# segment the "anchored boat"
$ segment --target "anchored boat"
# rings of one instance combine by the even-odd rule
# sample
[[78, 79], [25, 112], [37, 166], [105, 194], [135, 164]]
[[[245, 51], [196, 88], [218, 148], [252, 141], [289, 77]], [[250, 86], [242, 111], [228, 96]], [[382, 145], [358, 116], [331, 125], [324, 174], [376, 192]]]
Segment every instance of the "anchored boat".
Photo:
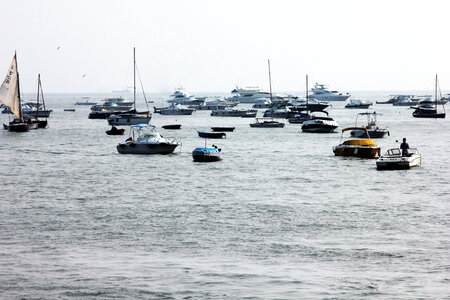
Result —
[[363, 113], [359, 113], [356, 118], [355, 123], [355, 127], [357, 127], [358, 117], [359, 115], [363, 115], [367, 116], [368, 125], [365, 127], [367, 131], [369, 134], [369, 136], [367, 136], [365, 131], [363, 130], [353, 130], [350, 132], [351, 136], [361, 138], [368, 138], [370, 135], [370, 138], [383, 138], [386, 134], [389, 135], [389, 131], [385, 128], [381, 128], [377, 126], [377, 116], [382, 114], [380, 114], [375, 112], [367, 112]]
[[285, 126], [286, 125], [282, 122], [279, 122], [274, 120], [271, 118], [265, 119], [267, 118], [256, 118], [255, 121], [255, 123], [251, 123], [250, 126], [250, 127], [263, 128], [281, 128]]
[[402, 156], [400, 148], [394, 148], [388, 150], [385, 154], [381, 156], [377, 159], [376, 164], [378, 170], [390, 170], [409, 169], [412, 167], [416, 167], [421, 165], [421, 155], [416, 148], [408, 148], [409, 154], [406, 156]]
[[117, 145], [117, 149], [119, 153], [124, 154], [169, 154], [173, 152], [181, 143], [175, 139], [170, 139], [164, 138], [156, 131], [155, 126], [147, 124], [138, 124], [130, 126], [130, 137], [126, 141], [121, 143]]
[[367, 139], [350, 139], [342, 142], [344, 132], [352, 130], [364, 130], [367, 136], [370, 136], [366, 128], [360, 127], [350, 127], [342, 129], [341, 142], [339, 145], [333, 147], [333, 151], [336, 156], [351, 156], [363, 158], [373, 158], [378, 155], [379, 155], [380, 151], [380, 147], [375, 144], [373, 140], [369, 138]]
[[192, 153], [193, 159], [194, 161], [199, 162], [211, 162], [218, 161], [222, 160], [221, 153], [221, 149], [216, 146], [217, 145], [212, 145], [212, 148], [207, 148], [206, 145], [206, 139], [205, 141], [205, 147], [199, 148], [195, 148]]

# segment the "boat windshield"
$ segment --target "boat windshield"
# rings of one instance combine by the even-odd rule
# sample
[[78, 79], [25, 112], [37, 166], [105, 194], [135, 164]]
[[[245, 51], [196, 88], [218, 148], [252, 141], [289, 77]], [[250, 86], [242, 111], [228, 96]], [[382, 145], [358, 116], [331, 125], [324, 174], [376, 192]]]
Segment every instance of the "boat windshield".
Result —
[[397, 156], [401, 155], [401, 150], [398, 148], [392, 148], [394, 149], [390, 149], [387, 151], [387, 155], [390, 156]]

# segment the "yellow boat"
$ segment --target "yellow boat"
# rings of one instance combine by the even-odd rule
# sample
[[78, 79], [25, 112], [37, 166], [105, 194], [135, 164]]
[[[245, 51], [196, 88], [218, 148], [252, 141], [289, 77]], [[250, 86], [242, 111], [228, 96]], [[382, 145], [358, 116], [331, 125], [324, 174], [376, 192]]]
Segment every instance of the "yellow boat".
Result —
[[342, 140], [344, 132], [352, 130], [362, 130], [366, 132], [367, 136], [370, 137], [368, 132], [366, 128], [362, 127], [350, 127], [342, 129], [341, 143], [337, 146], [333, 146], [333, 151], [336, 156], [351, 156], [363, 158], [373, 158], [380, 155], [381, 150], [379, 146], [376, 145], [372, 139], [351, 139], [347, 140], [342, 143]]

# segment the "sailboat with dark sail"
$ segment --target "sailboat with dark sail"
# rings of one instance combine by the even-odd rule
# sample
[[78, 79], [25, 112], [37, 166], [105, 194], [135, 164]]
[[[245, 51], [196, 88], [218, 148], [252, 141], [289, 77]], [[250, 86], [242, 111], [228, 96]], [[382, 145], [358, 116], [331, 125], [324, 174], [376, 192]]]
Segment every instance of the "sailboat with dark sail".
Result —
[[0, 101], [8, 107], [15, 116], [15, 118], [7, 124], [3, 124], [5, 129], [16, 132], [24, 132], [30, 129], [37, 129], [37, 123], [28, 122], [25, 120], [21, 105], [20, 93], [19, 76], [17, 64], [17, 57], [16, 53], [15, 53], [7, 74], [0, 88]]
[[[435, 86], [435, 96], [434, 107], [422, 106], [418, 106], [413, 113], [413, 117], [420, 118], [445, 118], [446, 114], [444, 104], [442, 104], [443, 110], [443, 112], [438, 112], [438, 77], [436, 73]], [[442, 96], [439, 88], [439, 99], [443, 97]]]

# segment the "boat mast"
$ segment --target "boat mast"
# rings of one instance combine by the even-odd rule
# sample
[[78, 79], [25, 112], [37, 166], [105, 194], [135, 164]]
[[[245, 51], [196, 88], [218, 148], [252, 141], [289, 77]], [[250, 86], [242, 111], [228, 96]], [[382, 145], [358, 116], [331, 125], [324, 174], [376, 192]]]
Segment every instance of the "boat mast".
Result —
[[437, 97], [437, 83], [438, 77], [437, 79], [437, 74], [436, 72], [435, 85], [435, 104], [436, 114], [437, 112], [437, 100], [438, 102]]
[[38, 74], [38, 80], [37, 93], [37, 97], [36, 112], [36, 118], [38, 118], [39, 110], [39, 104], [40, 88], [40, 74]]
[[272, 103], [272, 93], [271, 78], [270, 64], [270, 60], [268, 58], [268, 63], [269, 79], [270, 95], [270, 99]]
[[308, 94], [308, 74], [306, 74], [306, 110], [308, 115], [309, 115], [309, 111], [308, 102], [309, 99]]
[[16, 51], [14, 56], [16, 64], [17, 83], [17, 88], [19, 104], [19, 119], [22, 123], [23, 121], [23, 117], [21, 103], [20, 91], [19, 76], [18, 67], [17, 58]]
[[135, 46], [133, 49], [133, 54], [134, 70], [134, 99], [133, 97], [134, 101], [134, 110], [136, 110], [136, 69], [135, 52]]

